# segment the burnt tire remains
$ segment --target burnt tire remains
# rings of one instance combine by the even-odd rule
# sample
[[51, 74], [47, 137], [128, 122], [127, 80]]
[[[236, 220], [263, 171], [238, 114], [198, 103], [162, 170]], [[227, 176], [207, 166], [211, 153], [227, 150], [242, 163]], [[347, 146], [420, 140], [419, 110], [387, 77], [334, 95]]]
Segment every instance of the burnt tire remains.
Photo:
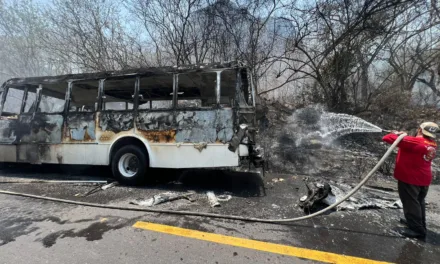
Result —
[[146, 153], [143, 149], [138, 146], [132, 145], [122, 146], [119, 150], [117, 150], [112, 158], [111, 166], [113, 175], [120, 183], [130, 185], [136, 185], [144, 182], [146, 173], [148, 166], [148, 157]]

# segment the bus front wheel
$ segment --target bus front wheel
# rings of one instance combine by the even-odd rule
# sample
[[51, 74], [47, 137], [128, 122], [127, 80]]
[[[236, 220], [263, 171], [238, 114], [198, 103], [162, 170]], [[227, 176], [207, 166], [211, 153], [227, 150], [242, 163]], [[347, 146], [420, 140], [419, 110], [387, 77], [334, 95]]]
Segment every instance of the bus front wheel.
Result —
[[114, 176], [120, 183], [124, 184], [133, 185], [142, 183], [144, 179], [148, 165], [147, 162], [147, 156], [145, 152], [139, 147], [134, 145], [129, 145], [120, 148], [115, 154], [112, 159], [112, 171]]

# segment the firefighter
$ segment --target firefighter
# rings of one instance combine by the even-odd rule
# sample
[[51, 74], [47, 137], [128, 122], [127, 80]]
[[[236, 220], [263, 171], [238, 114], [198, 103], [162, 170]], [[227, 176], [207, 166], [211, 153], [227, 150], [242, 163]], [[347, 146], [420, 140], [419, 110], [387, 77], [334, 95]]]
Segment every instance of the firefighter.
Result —
[[[408, 227], [400, 230], [401, 235], [411, 238], [419, 238], [424, 239], [426, 235], [425, 199], [432, 179], [431, 164], [436, 155], [437, 144], [435, 140], [437, 131], [439, 130], [439, 126], [435, 123], [431, 122], [424, 122], [419, 127], [415, 136], [406, 136], [399, 142], [394, 175], [398, 182], [398, 192], [403, 205], [404, 218], [399, 219], [401, 223]], [[384, 136], [383, 141], [391, 144], [404, 132], [395, 131]]]

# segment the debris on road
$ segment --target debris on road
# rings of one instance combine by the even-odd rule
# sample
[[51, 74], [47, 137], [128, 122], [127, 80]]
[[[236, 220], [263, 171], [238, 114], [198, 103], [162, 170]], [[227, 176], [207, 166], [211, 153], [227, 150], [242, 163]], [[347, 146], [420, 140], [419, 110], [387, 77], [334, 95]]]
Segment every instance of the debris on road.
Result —
[[[341, 200], [350, 191], [351, 186], [344, 184], [333, 184], [317, 182], [315, 183], [307, 183], [306, 185], [308, 189], [308, 194], [300, 198], [299, 206], [306, 212], [309, 212], [315, 209], [321, 205], [329, 206]], [[336, 207], [336, 210], [351, 210], [374, 209], [386, 208], [395, 209], [401, 209], [402, 205], [396, 194], [379, 190], [375, 190], [367, 189], [370, 191], [368, 192], [360, 190], [355, 197], [351, 197]]]
[[222, 195], [218, 195], [216, 196], [218, 201], [222, 202], [226, 202], [232, 199], [232, 196], [230, 195], [224, 194]]
[[177, 193], [170, 192], [166, 192], [161, 194], [155, 195], [151, 198], [145, 200], [139, 199], [131, 201], [130, 204], [133, 204], [141, 206], [151, 207], [160, 204], [176, 200], [182, 199], [186, 199], [192, 202], [195, 200], [191, 197], [194, 193], [195, 192], [189, 192], [181, 194]]
[[79, 197], [86, 197], [90, 195], [100, 191], [102, 190], [106, 190], [113, 187], [118, 185], [119, 183], [116, 181], [115, 181], [108, 184], [102, 185], [95, 188], [86, 193], [82, 194], [79, 193], [74, 196]]
[[113, 182], [103, 186], [101, 186], [101, 189], [104, 190], [111, 188], [118, 185], [118, 182], [115, 181]]
[[285, 181], [284, 178], [274, 178], [273, 177], [272, 182], [277, 183], [277, 182], [281, 182]]
[[213, 207], [219, 207], [221, 206], [218, 199], [217, 198], [213, 191], [209, 191], [205, 194], [207, 194], [208, 200], [212, 208]]
[[317, 206], [318, 206], [320, 202], [328, 196], [331, 190], [331, 186], [327, 183], [323, 184], [318, 182], [319, 183], [306, 183], [306, 188], [307, 186], [308, 191], [307, 195], [300, 198], [299, 206], [305, 211], [309, 211], [313, 209]]
[[[370, 192], [366, 192], [361, 190], [355, 197], [351, 197], [346, 201], [337, 207], [337, 210], [350, 210], [373, 209], [389, 208], [392, 209], [399, 209], [403, 208], [401, 201], [397, 197], [391, 196], [391, 194], [387, 197], [382, 193], [379, 195]], [[330, 205], [341, 199], [348, 193], [351, 187], [343, 184], [338, 185], [340, 186], [331, 185], [331, 191], [329, 194], [330, 199], [324, 199], [323, 202], [328, 202], [327, 205]], [[330, 197], [333, 196], [334, 198]]]

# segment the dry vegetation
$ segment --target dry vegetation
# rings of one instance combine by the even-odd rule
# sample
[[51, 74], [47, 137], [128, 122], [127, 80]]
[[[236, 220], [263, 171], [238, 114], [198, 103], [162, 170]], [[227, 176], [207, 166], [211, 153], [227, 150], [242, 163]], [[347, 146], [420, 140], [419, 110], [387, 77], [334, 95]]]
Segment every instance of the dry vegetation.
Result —
[[91, 0], [0, 0], [0, 82], [12, 77], [44, 75], [123, 69], [132, 67], [189, 64], [218, 61], [241, 60], [250, 66], [260, 96], [291, 105], [295, 108], [313, 103], [324, 103], [330, 110], [370, 116], [376, 118], [378, 112], [394, 115], [413, 106], [437, 106], [440, 93], [438, 72], [440, 68], [440, 14], [437, 0], [321, 0], [307, 1], [285, 0], [126, 0], [122, 1], [110, 0], [97, 1]]

